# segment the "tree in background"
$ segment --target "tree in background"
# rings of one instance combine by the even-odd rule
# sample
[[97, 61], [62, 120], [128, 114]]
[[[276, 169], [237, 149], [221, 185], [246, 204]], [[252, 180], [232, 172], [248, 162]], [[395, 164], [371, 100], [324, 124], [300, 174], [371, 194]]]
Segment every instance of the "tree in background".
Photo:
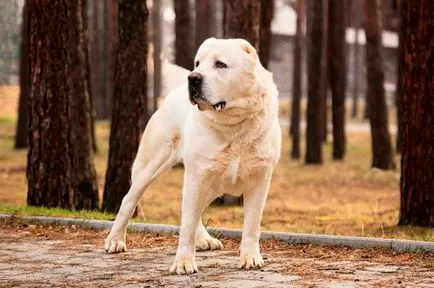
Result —
[[82, 8], [81, 12], [82, 16], [83, 30], [82, 34], [83, 36], [84, 57], [85, 57], [86, 68], [84, 72], [87, 82], [87, 90], [89, 95], [91, 124], [91, 132], [92, 146], [93, 152], [97, 152], [98, 150], [96, 138], [95, 121], [95, 113], [93, 105], [93, 101], [91, 85], [90, 69], [89, 52], [89, 40], [88, 19], [87, 15], [88, 7], [88, 0], [82, 0]]
[[224, 0], [224, 19], [223, 30], [225, 38], [244, 38], [253, 46], [259, 51], [259, 42], [260, 20], [261, 11], [260, 6], [260, 1], [254, 0]]
[[322, 29], [322, 40], [321, 51], [320, 74], [320, 108], [321, 118], [320, 122], [321, 130], [321, 141], [326, 143], [328, 132], [328, 95], [329, 90], [328, 67], [329, 63], [328, 58], [328, 46], [329, 38], [328, 34], [329, 0], [322, 0], [323, 5], [322, 12], [323, 13], [321, 25]]
[[324, 2], [322, 1], [310, 1], [310, 11], [306, 14], [308, 18], [308, 36], [309, 40], [308, 47], [308, 95], [307, 114], [306, 151], [305, 160], [306, 164], [318, 164], [322, 163], [322, 147], [321, 104], [322, 91], [321, 90], [321, 68], [319, 74], [318, 65], [322, 60], [323, 35], [324, 31], [323, 26], [323, 14]]
[[402, 114], [402, 105], [403, 83], [404, 79], [403, 78], [404, 58], [403, 39], [402, 26], [400, 23], [399, 34], [399, 41], [397, 55], [397, 71], [396, 84], [395, 99], [397, 122], [396, 148], [396, 153], [401, 153], [402, 151], [403, 140], [402, 135], [402, 124], [401, 120]]
[[111, 105], [114, 91], [115, 69], [116, 52], [117, 40], [117, 0], [105, 0], [104, 3], [104, 26], [103, 33], [104, 37], [103, 50], [104, 64], [103, 62], [105, 68], [103, 72], [104, 86], [104, 91], [108, 113], [111, 116]]
[[97, 0], [88, 0], [88, 10], [89, 16], [88, 29], [90, 73], [90, 83], [93, 106], [95, 114], [95, 118], [99, 120], [106, 120], [110, 119], [111, 111], [111, 99], [113, 95], [114, 69], [116, 38], [116, 0], [101, 1]]
[[153, 0], [152, 13], [153, 49], [153, 102], [152, 109], [154, 113], [158, 108], [158, 99], [161, 95], [162, 83], [162, 63], [161, 59], [162, 49], [162, 38], [163, 36], [161, 12], [161, 4], [160, 0]]
[[16, 65], [18, 57], [20, 33], [18, 18], [19, 12], [18, 1], [0, 1], [0, 85], [6, 84], [10, 84], [10, 76], [16, 73]]
[[195, 31], [195, 52], [199, 47], [207, 38], [212, 37], [216, 35], [216, 0], [196, 0], [195, 3], [196, 4], [195, 9], [196, 20]]
[[355, 36], [354, 35], [353, 54], [353, 86], [352, 93], [353, 99], [351, 117], [356, 118], [358, 114], [359, 98], [359, 93], [360, 61], [360, 44], [359, 46], [361, 32], [360, 2], [356, 0], [353, 0], [352, 3], [353, 24]]
[[329, 61], [328, 66], [329, 71], [328, 73], [332, 95], [332, 112], [333, 134], [333, 148], [332, 155], [334, 160], [343, 160], [345, 153], [345, 146], [346, 142], [345, 137], [345, 103], [346, 81], [346, 64], [345, 33], [346, 29], [345, 20], [345, 9], [346, 7], [345, 0], [329, 0], [329, 28], [328, 57]]
[[292, 135], [292, 148], [291, 155], [292, 159], [299, 159], [300, 157], [300, 105], [302, 93], [302, 77], [303, 73], [302, 68], [302, 47], [303, 37], [302, 26], [304, 23], [304, 5], [303, 0], [297, 0], [297, 4], [296, 9], [297, 13], [296, 24], [296, 32], [294, 44], [293, 80], [292, 93], [291, 118], [291, 124], [290, 128], [289, 135]]
[[180, 66], [191, 71], [193, 68], [194, 57], [192, 38], [192, 24], [191, 13], [190, 0], [174, 0], [174, 8], [176, 17], [175, 20], [175, 64]]
[[[259, 48], [259, 38], [260, 18], [261, 14], [260, 9], [260, 2], [256, 0], [224, 0], [224, 15], [223, 32], [225, 38], [245, 38], [253, 46], [258, 50]], [[218, 199], [214, 202], [230, 205], [236, 204], [240, 205], [242, 202], [242, 197], [236, 197], [225, 194], [222, 200]]]
[[260, 60], [262, 64], [265, 68], [268, 68], [269, 59], [270, 55], [270, 49], [272, 40], [271, 25], [272, 20], [274, 16], [275, 0], [261, 0], [261, 8], [260, 31], [259, 54]]
[[116, 62], [115, 85], [113, 103], [108, 162], [102, 210], [112, 212], [117, 212], [123, 198], [128, 191], [130, 186], [131, 167], [137, 151], [142, 130], [145, 126], [148, 118], [147, 107], [147, 54], [148, 50], [147, 29], [148, 12], [145, 0], [118, 0], [118, 45]]
[[366, 41], [367, 88], [367, 104], [369, 111], [369, 119], [371, 128], [372, 146], [373, 156], [372, 167], [382, 169], [390, 169], [394, 168], [391, 139], [388, 129], [388, 116], [385, 97], [385, 91], [383, 85], [384, 81], [383, 60], [381, 52], [382, 45], [381, 40], [381, 26], [378, 6], [376, 0], [364, 0], [365, 27]]
[[404, 225], [410, 224], [434, 227], [434, 128], [434, 20], [434, 2], [430, 0], [421, 0], [419, 1], [402, 1], [401, 24], [404, 55], [403, 82], [403, 96], [401, 105], [402, 111], [402, 130], [403, 136], [401, 164], [401, 179], [400, 183], [401, 195], [401, 203], [399, 224]]
[[28, 0], [29, 29], [29, 52], [31, 81], [30, 94], [31, 107], [30, 114], [29, 148], [27, 169], [28, 185], [28, 205], [82, 209], [96, 209], [98, 202], [98, 197], [90, 131], [90, 103], [85, 74], [86, 65], [83, 48], [81, 0], [67, 1], [50, 1], [42, 3], [36, 0]]
[[27, 1], [25, 1], [22, 12], [22, 31], [20, 53], [20, 93], [19, 97], [18, 118], [16, 130], [15, 147], [17, 149], [27, 148], [28, 128], [28, 123], [29, 111], [28, 109], [30, 96], [29, 61], [29, 54], [28, 47], [29, 43], [28, 28], [28, 20]]

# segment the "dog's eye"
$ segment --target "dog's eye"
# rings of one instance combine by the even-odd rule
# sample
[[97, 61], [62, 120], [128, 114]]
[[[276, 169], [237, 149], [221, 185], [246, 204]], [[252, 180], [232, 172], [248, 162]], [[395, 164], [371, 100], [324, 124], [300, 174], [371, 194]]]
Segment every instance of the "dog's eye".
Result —
[[215, 67], [221, 69], [227, 68], [227, 65], [224, 63], [220, 61], [216, 61], [215, 63]]
[[195, 67], [198, 67], [200, 63], [201, 62], [197, 61], [196, 60]]

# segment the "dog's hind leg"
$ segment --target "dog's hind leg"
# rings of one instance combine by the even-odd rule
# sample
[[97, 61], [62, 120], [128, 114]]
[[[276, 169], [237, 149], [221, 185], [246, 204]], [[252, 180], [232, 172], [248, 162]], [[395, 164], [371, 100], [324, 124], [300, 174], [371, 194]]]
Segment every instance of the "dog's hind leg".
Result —
[[125, 241], [128, 222], [132, 216], [139, 200], [145, 191], [155, 178], [163, 172], [168, 170], [178, 162], [177, 156], [180, 143], [179, 138], [176, 133], [161, 134], [161, 130], [152, 125], [153, 123], [149, 123], [147, 129], [141, 141], [138, 153], [134, 162], [132, 169], [132, 175], [131, 186], [128, 192], [123, 199], [120, 208], [108, 237], [106, 238], [104, 248], [109, 253], [114, 253], [126, 251], [126, 243]]

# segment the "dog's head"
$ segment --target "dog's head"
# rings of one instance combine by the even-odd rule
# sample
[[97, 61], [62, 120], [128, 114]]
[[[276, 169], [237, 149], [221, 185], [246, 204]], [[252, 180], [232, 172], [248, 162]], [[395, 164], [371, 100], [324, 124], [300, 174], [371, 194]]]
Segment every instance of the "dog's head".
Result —
[[[198, 105], [199, 110], [210, 110], [220, 113], [228, 109], [244, 105], [248, 102], [241, 100], [252, 96], [253, 91], [260, 81], [258, 73], [258, 67], [263, 68], [260, 62], [255, 48], [245, 40], [241, 39], [223, 39], [209, 38], [198, 49], [195, 59], [195, 67], [188, 77], [188, 83], [190, 100], [193, 105]], [[243, 107], [244, 110], [249, 107]]]

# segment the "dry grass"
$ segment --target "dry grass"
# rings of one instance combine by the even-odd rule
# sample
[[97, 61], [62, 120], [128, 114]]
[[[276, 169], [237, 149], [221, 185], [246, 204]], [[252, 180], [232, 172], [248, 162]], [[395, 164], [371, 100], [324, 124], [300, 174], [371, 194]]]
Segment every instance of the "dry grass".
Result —
[[[352, 99], [347, 99], [345, 103], [346, 111], [346, 118], [349, 123], [360, 123], [364, 122], [368, 123], [368, 120], [364, 119], [365, 102], [363, 98], [359, 101], [359, 105], [357, 117], [353, 118], [351, 116], [352, 103]], [[279, 110], [281, 118], [289, 118], [292, 102], [288, 99], [281, 99], [280, 104]], [[396, 125], [396, 108], [393, 104], [388, 107], [388, 117], [390, 125]], [[307, 104], [306, 96], [301, 100], [301, 109], [300, 113], [303, 121], [306, 114]], [[329, 122], [332, 116], [331, 113], [331, 104], [330, 99], [327, 105], [328, 113]]]
[[[261, 241], [261, 251], [268, 253], [272, 252], [287, 258], [311, 258], [333, 260], [338, 260], [365, 261], [368, 259], [374, 260], [376, 263], [380, 263], [400, 265], [404, 264], [411, 265], [422, 263], [427, 267], [432, 267], [433, 254], [420, 251], [412, 253], [399, 252], [388, 249], [371, 248], [357, 249], [352, 249], [345, 247], [324, 247], [315, 245], [299, 244], [289, 244], [277, 240], [269, 239]], [[0, 231], [6, 236], [22, 240], [29, 239], [57, 240], [68, 241], [72, 246], [83, 243], [101, 246], [101, 241], [107, 236], [109, 230], [98, 230], [90, 229], [74, 225], [57, 226], [45, 225], [31, 225], [24, 223], [18, 219], [11, 220], [0, 220]], [[153, 233], [137, 233], [130, 230], [127, 240], [129, 249], [139, 248], [168, 247], [172, 249], [176, 249], [178, 243], [178, 239], [177, 235]], [[225, 251], [232, 251], [234, 256], [238, 254], [239, 244], [239, 240], [232, 239], [220, 238], [224, 242]]]
[[[289, 156], [290, 142], [285, 134], [281, 160], [275, 172], [263, 218], [263, 229], [268, 230], [306, 232], [365, 236], [396, 237], [434, 241], [434, 229], [426, 229], [415, 227], [396, 227], [399, 211], [399, 170], [387, 172], [370, 169], [371, 156], [369, 134], [359, 133], [348, 134], [348, 152], [344, 162], [331, 161], [331, 144], [324, 145], [325, 164], [321, 166], [306, 166], [300, 161], [291, 160]], [[4, 109], [4, 105], [0, 105], [0, 203], [18, 206], [26, 204], [26, 180], [25, 176], [26, 152], [12, 150], [15, 125], [14, 105], [9, 102], [17, 99], [8, 95], [7, 105], [11, 110]], [[161, 176], [151, 186], [141, 201], [147, 221], [172, 224], [180, 224], [181, 194], [183, 169], [174, 169]], [[212, 206], [205, 211], [204, 221], [210, 226], [241, 228], [243, 219], [242, 207], [224, 207]], [[109, 131], [108, 122], [97, 123], [97, 134], [99, 150], [95, 158], [99, 187], [102, 192], [105, 173]], [[0, 88], [0, 103], [4, 103], [5, 99]], [[399, 165], [399, 158], [395, 160]]]

